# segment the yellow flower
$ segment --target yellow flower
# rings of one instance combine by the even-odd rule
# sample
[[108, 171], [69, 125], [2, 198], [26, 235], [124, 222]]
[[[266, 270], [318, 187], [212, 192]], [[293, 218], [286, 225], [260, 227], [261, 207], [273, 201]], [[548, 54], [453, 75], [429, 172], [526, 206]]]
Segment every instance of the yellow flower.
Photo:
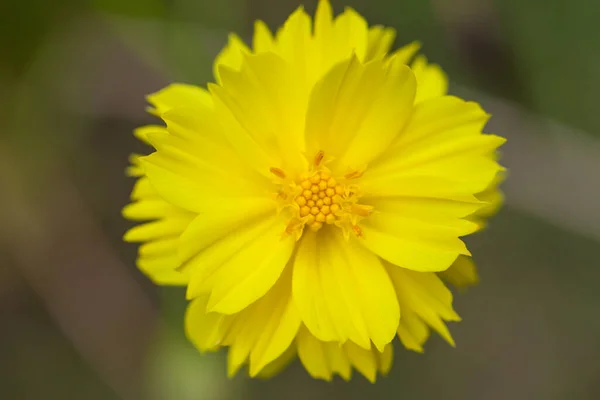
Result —
[[123, 210], [126, 218], [143, 222], [125, 234], [126, 241], [141, 242], [138, 265], [155, 283], [186, 285], [190, 304], [186, 317], [186, 333], [201, 352], [228, 347], [228, 371], [231, 376], [248, 363], [250, 376], [270, 377], [298, 356], [311, 376], [328, 380], [337, 375], [348, 380], [354, 368], [371, 381], [391, 368], [393, 340], [396, 335], [406, 348], [421, 352], [431, 328], [455, 345], [444, 322], [460, 320], [452, 306], [452, 295], [437, 275], [454, 267], [471, 255], [460, 238], [482, 228], [473, 216], [487, 205], [480, 193], [497, 193], [496, 177], [502, 170], [494, 154], [505, 139], [481, 132], [489, 116], [476, 104], [446, 95], [447, 81], [441, 69], [417, 55], [418, 43], [389, 52], [395, 31], [378, 26], [369, 28], [364, 19], [350, 8], [334, 19], [328, 1], [321, 0], [314, 21], [300, 8], [294, 12], [274, 37], [262, 22], [256, 23], [252, 49], [233, 35], [215, 62], [216, 83], [206, 89], [177, 83], [149, 97], [153, 112], [167, 125], [140, 128], [135, 134], [156, 149], [150, 156], [133, 156], [129, 174], [138, 177], [131, 203]]

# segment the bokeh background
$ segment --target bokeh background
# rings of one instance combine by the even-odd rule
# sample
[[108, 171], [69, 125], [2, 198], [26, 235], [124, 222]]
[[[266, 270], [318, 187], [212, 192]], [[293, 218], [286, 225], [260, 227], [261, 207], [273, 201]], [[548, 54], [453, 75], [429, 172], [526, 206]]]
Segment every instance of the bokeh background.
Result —
[[[600, 3], [594, 0], [333, 0], [337, 12], [349, 4], [375, 23], [393, 26], [399, 31], [396, 46], [419, 39], [429, 59], [442, 65], [452, 77], [451, 92], [479, 101], [494, 115], [487, 130], [508, 137], [503, 159], [511, 174], [505, 186], [507, 205], [486, 231], [470, 240], [483, 282], [454, 301], [464, 321], [451, 326], [458, 348], [452, 349], [434, 335], [423, 355], [399, 350], [391, 374], [373, 386], [357, 374], [351, 383], [312, 381], [297, 363], [272, 381], [253, 381], [241, 376], [227, 380], [223, 354], [199, 355], [185, 339], [181, 323], [185, 302], [181, 288], [156, 288], [134, 268], [136, 246], [123, 244], [120, 237], [130, 225], [119, 216], [133, 183], [123, 175], [129, 153], [146, 150], [130, 134], [135, 127], [153, 121], [144, 111], [144, 96], [173, 81], [203, 84], [211, 79], [211, 62], [231, 30], [249, 38], [254, 18], [262, 18], [274, 29], [300, 3], [296, 0], [1, 0], [0, 17], [0, 399], [125, 399], [176, 400], [266, 399], [429, 399], [600, 400], [600, 135], [600, 25]], [[317, 1], [306, 0], [305, 7], [312, 12]]]

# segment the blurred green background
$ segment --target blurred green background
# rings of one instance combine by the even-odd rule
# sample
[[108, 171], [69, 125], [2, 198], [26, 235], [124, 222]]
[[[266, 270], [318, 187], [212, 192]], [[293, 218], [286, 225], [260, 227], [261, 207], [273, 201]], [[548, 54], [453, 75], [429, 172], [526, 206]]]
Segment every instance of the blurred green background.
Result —
[[[153, 121], [144, 111], [144, 96], [173, 81], [203, 84], [211, 79], [211, 63], [231, 30], [249, 38], [254, 19], [263, 19], [274, 29], [300, 2], [296, 0], [53, 0], [4, 0], [0, 9], [0, 399], [361, 399], [376, 398], [429, 399], [577, 399], [600, 400], [600, 255], [600, 114], [596, 97], [600, 91], [600, 2], [589, 0], [364, 0], [332, 1], [337, 12], [348, 4], [366, 16], [370, 23], [393, 26], [399, 31], [396, 46], [419, 39], [428, 58], [444, 66], [452, 80], [451, 91], [482, 103], [494, 116], [488, 129], [509, 138], [503, 154], [511, 175], [506, 184], [507, 205], [486, 231], [469, 241], [481, 271], [482, 284], [456, 299], [456, 308], [465, 321], [451, 326], [458, 347], [454, 350], [433, 336], [423, 356], [399, 349], [390, 376], [372, 385], [357, 374], [351, 383], [314, 381], [296, 364], [271, 381], [252, 381], [242, 376], [226, 380], [223, 353], [200, 356], [186, 341], [182, 333], [183, 290], [156, 288], [134, 269], [136, 246], [123, 244], [120, 238], [129, 225], [120, 216], [133, 182], [123, 176], [129, 153], [145, 149], [130, 135], [134, 127]], [[303, 2], [312, 13], [317, 1]]]

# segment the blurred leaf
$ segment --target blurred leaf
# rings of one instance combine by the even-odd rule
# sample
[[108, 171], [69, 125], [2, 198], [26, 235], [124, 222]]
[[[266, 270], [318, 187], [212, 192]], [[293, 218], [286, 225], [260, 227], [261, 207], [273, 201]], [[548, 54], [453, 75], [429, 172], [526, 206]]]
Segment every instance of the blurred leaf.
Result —
[[394, 27], [397, 31], [396, 48], [416, 40], [422, 43], [422, 51], [431, 61], [439, 64], [455, 79], [467, 84], [466, 78], [459, 67], [459, 64], [451, 50], [445, 37], [445, 33], [435, 16], [431, 1], [416, 0], [367, 2], [359, 0], [348, 0], [348, 6], [358, 2], [356, 7], [359, 12], [363, 13], [369, 22], [373, 24], [380, 24]]
[[172, 328], [164, 325], [159, 331], [154, 346], [151, 350], [148, 359], [146, 378], [146, 390], [148, 395], [144, 398], [160, 400], [166, 399], [189, 400], [201, 399], [206, 400], [212, 400], [230, 398], [234, 392], [233, 386], [226, 376], [226, 368], [222, 352], [201, 354], [188, 342], [182, 334], [182, 327]]
[[172, 19], [181, 22], [190, 22], [199, 25], [203, 28], [222, 30], [234, 30], [238, 31], [244, 28], [244, 24], [246, 22], [246, 0], [221, 0], [217, 2], [209, 0], [172, 0]]
[[0, 15], [0, 47], [2, 51], [2, 57], [0, 61], [0, 66], [14, 74], [19, 75], [26, 71], [35, 53], [47, 35], [55, 25], [64, 20], [68, 13], [79, 7], [81, 3], [76, 0], [55, 0], [50, 2], [45, 0], [29, 0], [25, 2], [13, 0], [3, 0]]
[[95, 10], [108, 13], [124, 16], [142, 18], [164, 18], [167, 14], [167, 6], [163, 0], [91, 0], [92, 5]]
[[159, 290], [161, 302], [160, 301], [163, 318], [168, 325], [173, 327], [181, 331], [183, 330], [183, 318], [188, 302], [185, 295], [186, 289], [183, 287], [172, 286], [174, 287], [160, 287]]
[[172, 73], [171, 77], [172, 80], [195, 84], [203, 84], [212, 79], [212, 61], [220, 48], [221, 41], [225, 42], [227, 35], [225, 31], [221, 32], [222, 39], [212, 39], [216, 34], [199, 26], [189, 23], [172, 21], [168, 23], [166, 30], [167, 50], [167, 56]]
[[594, 0], [576, 0], [569, 2], [558, 0], [534, 0], [530, 1], [508, 0], [495, 0], [496, 5], [502, 17], [505, 33], [510, 39], [511, 47], [520, 63], [519, 68], [532, 100], [531, 107], [536, 111], [591, 132], [600, 132], [600, 115], [595, 107], [597, 94], [600, 90], [600, 76], [597, 69], [600, 64], [600, 38], [598, 34], [597, 17], [600, 12], [600, 3]]
[[166, 29], [166, 24], [164, 19], [152, 18], [154, 19], [135, 18], [114, 14], [107, 14], [100, 14], [104, 20], [112, 30], [117, 37], [135, 54], [142, 60], [147, 63], [150, 67], [166, 77], [169, 75], [169, 61], [166, 56], [167, 41], [165, 33]]

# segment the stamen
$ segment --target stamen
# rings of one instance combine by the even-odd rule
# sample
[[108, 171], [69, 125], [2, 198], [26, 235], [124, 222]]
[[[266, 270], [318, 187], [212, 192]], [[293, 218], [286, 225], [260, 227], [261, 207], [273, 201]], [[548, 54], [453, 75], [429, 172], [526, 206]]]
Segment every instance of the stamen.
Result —
[[[357, 204], [360, 191], [357, 185], [338, 183], [334, 177], [327, 171], [318, 168], [301, 174], [297, 183], [281, 188], [280, 197], [288, 196], [284, 200], [291, 202], [293, 215], [292, 219], [286, 228], [286, 232], [294, 234], [298, 240], [305, 226], [314, 231], [318, 231], [326, 224], [341, 228], [346, 238], [353, 232], [358, 237], [362, 237], [362, 230], [357, 226], [361, 219], [372, 214], [373, 206]], [[314, 162], [317, 167], [323, 163], [323, 151], [319, 151], [315, 157]], [[271, 172], [282, 179], [286, 177], [285, 172], [278, 168], [271, 168]], [[361, 176], [361, 172], [357, 170], [348, 172], [345, 179], [350, 179]]]
[[317, 167], [319, 167], [324, 157], [324, 152], [319, 150], [315, 156], [314, 161], [314, 165]]
[[348, 179], [355, 179], [360, 177], [361, 175], [362, 177], [362, 171], [357, 170], [353, 170], [345, 175], [345, 178]]
[[286, 174], [285, 173], [282, 169], [274, 167], [270, 167], [270, 172], [282, 179], [284, 179], [286, 178]]
[[285, 233], [290, 235], [296, 233], [298, 239], [301, 235], [303, 227], [303, 222], [296, 218], [294, 218], [290, 220], [285, 229]]
[[363, 217], [366, 217], [372, 214], [373, 208], [372, 206], [357, 204], [353, 204], [351, 208], [351, 212], [355, 214], [359, 215]]

